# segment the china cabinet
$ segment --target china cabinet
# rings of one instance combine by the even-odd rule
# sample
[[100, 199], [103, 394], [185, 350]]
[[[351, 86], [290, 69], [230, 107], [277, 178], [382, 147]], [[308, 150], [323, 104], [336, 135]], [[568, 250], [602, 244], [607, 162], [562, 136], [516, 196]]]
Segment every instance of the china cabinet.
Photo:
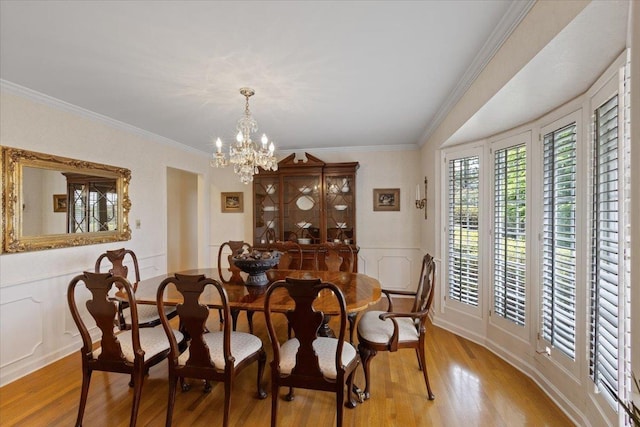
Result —
[[279, 162], [277, 171], [262, 171], [254, 176], [253, 191], [253, 205], [254, 246], [261, 247], [277, 240], [287, 240], [294, 241], [302, 245], [305, 256], [305, 268], [310, 267], [309, 254], [316, 250], [315, 246], [325, 242], [339, 242], [351, 245], [357, 250], [355, 193], [356, 187], [356, 172], [359, 166], [359, 162], [337, 163], [327, 163], [305, 152], [306, 161], [297, 160], [294, 153]]

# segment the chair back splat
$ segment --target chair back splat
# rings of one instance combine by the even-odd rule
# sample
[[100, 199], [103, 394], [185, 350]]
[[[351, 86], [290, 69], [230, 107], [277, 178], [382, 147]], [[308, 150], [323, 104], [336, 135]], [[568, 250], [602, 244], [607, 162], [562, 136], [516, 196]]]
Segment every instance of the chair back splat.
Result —
[[[135, 282], [131, 283], [134, 294], [136, 292], [140, 278], [140, 271], [137, 258], [134, 252], [129, 249], [122, 248], [114, 250], [108, 250], [100, 255], [96, 261], [94, 271], [100, 274], [103, 260], [106, 259], [111, 263], [111, 268], [108, 269], [108, 273], [128, 279], [129, 267], [124, 263], [128, 255], [133, 266]], [[158, 315], [156, 305], [138, 305], [138, 321], [140, 327], [154, 327], [160, 325], [160, 320]], [[121, 299], [114, 299], [118, 304], [118, 313], [117, 326], [122, 330], [130, 329], [132, 321], [128, 302]], [[171, 318], [176, 316], [175, 308], [168, 307], [167, 315]], [[120, 286], [117, 282], [115, 286]]]
[[[435, 397], [431, 389], [427, 371], [425, 351], [426, 339], [426, 325], [427, 319], [434, 295], [433, 291], [435, 276], [435, 262], [431, 255], [427, 254], [423, 256], [422, 265], [417, 287], [415, 292], [408, 291], [382, 290], [388, 301], [388, 308], [386, 312], [374, 310], [365, 312], [358, 323], [357, 332], [359, 342], [358, 346], [363, 363], [366, 385], [364, 394], [367, 400], [370, 395], [370, 371], [369, 367], [372, 359], [379, 351], [388, 351], [393, 352], [403, 348], [411, 348], [415, 350], [418, 360], [419, 369], [422, 370], [429, 400], [433, 400]], [[392, 295], [414, 296], [412, 310], [408, 313], [394, 311]]]
[[[183, 385], [183, 390], [189, 389], [184, 383], [184, 378], [197, 378], [206, 380], [205, 391], [211, 391], [209, 381], [223, 382], [225, 391], [223, 415], [223, 426], [228, 426], [231, 399], [235, 375], [254, 362], [258, 361], [257, 380], [257, 398], [266, 399], [266, 394], [262, 387], [261, 380], [266, 362], [266, 354], [261, 340], [256, 336], [248, 333], [232, 331], [230, 321], [231, 313], [228, 303], [226, 291], [218, 281], [206, 278], [202, 275], [187, 275], [177, 274], [166, 279], [159, 285], [156, 298], [160, 313], [165, 306], [164, 295], [167, 286], [172, 283], [183, 298], [183, 302], [176, 307], [183, 330], [189, 338], [188, 347], [184, 352], [171, 336], [171, 328], [168, 318], [161, 314], [162, 325], [170, 341], [169, 370], [169, 398], [167, 408], [166, 426], [171, 426], [178, 379]], [[206, 324], [210, 311], [208, 307], [198, 302], [206, 287], [212, 287], [214, 295], [218, 294], [223, 315], [223, 331], [207, 332]]]
[[[285, 400], [293, 400], [293, 387], [336, 392], [337, 426], [342, 427], [342, 407], [354, 408], [356, 403], [352, 395], [354, 371], [361, 361], [354, 347], [344, 340], [346, 332], [346, 304], [342, 292], [336, 285], [316, 279], [301, 279], [287, 278], [273, 283], [268, 289], [265, 296], [265, 318], [274, 356], [271, 366], [272, 378], [272, 409], [271, 426], [276, 427], [279, 395], [279, 388], [283, 386], [291, 388]], [[282, 296], [281, 292], [286, 292], [295, 304], [295, 308], [286, 313], [289, 324], [292, 328], [295, 336], [280, 343], [272, 318], [272, 300], [277, 302]], [[339, 313], [339, 329], [338, 338], [318, 337], [317, 335], [324, 318], [323, 312], [315, 310], [313, 304], [320, 299], [322, 306], [336, 306]], [[347, 398], [345, 403], [345, 386], [347, 390]], [[275, 292], [280, 294], [271, 299]]]
[[[108, 273], [94, 273], [86, 272], [73, 278], [68, 287], [67, 294], [68, 303], [73, 319], [77, 326], [83, 341], [81, 350], [82, 368], [82, 380], [81, 395], [76, 426], [81, 426], [86, 405], [92, 372], [95, 370], [100, 371], [124, 373], [131, 375], [130, 385], [134, 388], [130, 422], [130, 426], [135, 426], [138, 412], [145, 373], [154, 365], [162, 361], [169, 353], [169, 344], [164, 332], [158, 328], [140, 328], [137, 307], [133, 288], [126, 278]], [[116, 335], [114, 331], [114, 322], [118, 313], [116, 304], [108, 295], [118, 289], [125, 295], [131, 315], [131, 328]], [[91, 336], [80, 312], [80, 308], [84, 305], [100, 330], [100, 347], [94, 350]], [[91, 294], [91, 298], [85, 304], [78, 304], [76, 300], [76, 288], [82, 283]], [[183, 335], [179, 331], [169, 330], [175, 342], [183, 342]]]

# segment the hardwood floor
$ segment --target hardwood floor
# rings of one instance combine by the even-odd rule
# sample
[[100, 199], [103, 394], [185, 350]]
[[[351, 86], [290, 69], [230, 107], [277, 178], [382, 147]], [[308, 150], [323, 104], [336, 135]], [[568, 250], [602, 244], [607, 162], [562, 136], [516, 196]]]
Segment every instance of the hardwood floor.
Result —
[[[426, 390], [413, 350], [380, 353], [372, 360], [372, 382], [371, 399], [353, 409], [344, 409], [344, 426], [392, 426], [572, 426], [571, 422], [531, 380], [484, 348], [439, 328], [428, 325], [427, 362], [432, 388], [436, 396], [434, 401], [427, 401]], [[80, 359], [77, 352], [0, 389], [0, 426], [72, 426], [75, 422], [80, 394]], [[132, 395], [126, 375], [97, 372], [93, 374], [83, 425], [90, 427], [128, 426]], [[278, 426], [335, 426], [335, 398], [333, 394], [299, 389], [293, 402], [280, 401]], [[210, 394], [203, 394], [201, 384], [195, 382], [188, 393], [177, 392], [173, 426], [217, 426], [222, 424], [223, 385], [216, 383]], [[254, 364], [236, 379], [231, 406], [230, 426], [270, 426], [271, 395], [264, 400], [255, 399], [255, 382], [256, 368]], [[166, 361], [152, 368], [144, 384], [138, 426], [162, 426], [165, 422], [167, 394]], [[270, 362], [271, 352], [263, 317], [257, 312], [254, 318], [255, 333], [263, 339]], [[246, 317], [241, 314], [239, 330], [247, 330]], [[356, 382], [363, 387], [363, 374], [359, 367]], [[263, 379], [268, 385], [270, 369], [268, 365]], [[211, 320], [209, 328], [217, 328], [217, 320]], [[287, 327], [283, 322], [280, 328], [284, 336]]]

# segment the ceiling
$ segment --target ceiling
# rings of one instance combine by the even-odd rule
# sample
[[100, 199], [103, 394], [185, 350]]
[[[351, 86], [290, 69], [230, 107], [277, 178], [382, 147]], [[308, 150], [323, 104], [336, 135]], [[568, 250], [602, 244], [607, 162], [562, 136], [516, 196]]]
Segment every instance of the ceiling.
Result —
[[[244, 111], [244, 100], [238, 88], [248, 85], [256, 91], [249, 104], [261, 131], [274, 140], [279, 151], [331, 147], [417, 147], [424, 142], [533, 3], [529, 1], [255, 1], [121, 1], [5, 1], [0, 2], [0, 76], [4, 87], [36, 92], [133, 127], [164, 140], [171, 140], [204, 152], [212, 150], [212, 140], [219, 135], [226, 144], [235, 139], [235, 123]], [[589, 17], [560, 43], [518, 75], [454, 136], [453, 141], [469, 140], [512, 127], [548, 108], [550, 99], [524, 104], [523, 96], [538, 93], [550, 84], [562, 89], [563, 102], [584, 91], [623, 48], [626, 34], [626, 6], [611, 7], [629, 2], [600, 1], [598, 8], [588, 6]], [[538, 71], [576, 44], [585, 47], [570, 58], [573, 74], [568, 77], [552, 71], [542, 79]], [[604, 42], [597, 41], [597, 47], [608, 55], [593, 55], [592, 39], [584, 39], [594, 23], [604, 22], [610, 30]], [[509, 114], [486, 123], [500, 102], [510, 102]]]

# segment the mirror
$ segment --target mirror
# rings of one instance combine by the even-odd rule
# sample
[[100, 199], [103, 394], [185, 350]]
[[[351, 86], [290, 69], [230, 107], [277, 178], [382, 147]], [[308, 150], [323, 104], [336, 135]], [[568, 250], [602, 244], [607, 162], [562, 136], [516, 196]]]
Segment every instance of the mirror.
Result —
[[2, 147], [3, 230], [2, 239], [3, 252], [21, 252], [129, 240], [131, 236], [128, 220], [128, 214], [131, 204], [128, 195], [128, 187], [131, 173], [128, 169], [7, 147]]

